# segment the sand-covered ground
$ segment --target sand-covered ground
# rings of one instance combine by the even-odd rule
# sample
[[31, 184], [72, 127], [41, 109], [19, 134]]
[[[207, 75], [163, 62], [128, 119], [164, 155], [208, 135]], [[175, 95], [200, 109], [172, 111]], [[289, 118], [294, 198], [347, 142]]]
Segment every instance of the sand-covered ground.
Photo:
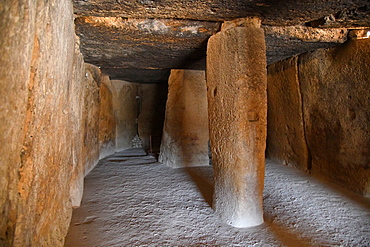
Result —
[[86, 177], [84, 195], [81, 207], [73, 210], [73, 216], [65, 246], [69, 247], [152, 246], [316, 246], [370, 246], [370, 200], [356, 195], [331, 184], [322, 182], [300, 171], [267, 160], [264, 197], [264, 213], [265, 223], [256, 227], [244, 229], [234, 228], [220, 221], [211, 208], [213, 181], [212, 166], [205, 167], [173, 169], [156, 162], [154, 158], [136, 150], [126, 150], [102, 160]]

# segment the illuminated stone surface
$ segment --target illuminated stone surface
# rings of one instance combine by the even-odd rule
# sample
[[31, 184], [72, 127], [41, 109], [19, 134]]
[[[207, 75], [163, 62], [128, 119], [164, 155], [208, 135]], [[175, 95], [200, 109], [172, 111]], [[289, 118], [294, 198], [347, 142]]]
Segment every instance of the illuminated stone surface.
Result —
[[164, 165], [176, 168], [181, 167], [206, 166], [209, 165], [208, 148], [208, 143], [209, 139], [208, 128], [207, 95], [206, 88], [205, 75], [205, 71], [183, 70], [172, 70], [169, 80], [169, 88], [164, 127], [159, 159]]
[[223, 30], [209, 39], [207, 54], [207, 86], [211, 148], [212, 152], [212, 162], [215, 173], [215, 188], [213, 206], [217, 215], [229, 224], [238, 227], [249, 227], [263, 223], [262, 195], [263, 191], [266, 131], [267, 95], [267, 80], [264, 34], [258, 19], [245, 19], [238, 23], [226, 23]]

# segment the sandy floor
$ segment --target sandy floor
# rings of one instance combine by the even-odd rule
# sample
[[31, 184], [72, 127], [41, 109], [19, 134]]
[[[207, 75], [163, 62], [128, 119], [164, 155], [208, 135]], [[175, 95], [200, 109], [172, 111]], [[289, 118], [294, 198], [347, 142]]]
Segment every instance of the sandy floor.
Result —
[[[156, 163], [155, 159], [133, 150], [129, 150], [104, 159], [97, 166], [85, 179], [85, 189], [82, 206], [74, 210], [71, 224], [65, 246], [83, 247], [104, 246], [300, 246], [370, 246], [370, 201], [329, 184], [320, 182], [300, 171], [267, 161], [264, 200], [265, 224], [247, 229], [234, 228], [222, 223], [214, 214], [210, 206], [212, 195], [212, 166], [206, 167], [183, 169], [174, 169]], [[133, 155], [138, 157], [127, 157]]]

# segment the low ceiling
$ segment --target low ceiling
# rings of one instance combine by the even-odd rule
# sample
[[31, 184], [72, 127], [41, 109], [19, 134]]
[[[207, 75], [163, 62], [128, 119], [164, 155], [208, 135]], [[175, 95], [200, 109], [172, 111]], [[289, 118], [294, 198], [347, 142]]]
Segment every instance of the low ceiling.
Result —
[[346, 41], [349, 29], [365, 28], [370, 26], [370, 0], [269, 0], [138, 0], [74, 0], [76, 32], [80, 39], [82, 52], [86, 62], [99, 66], [103, 72], [107, 74], [113, 79], [125, 80], [133, 82], [154, 83], [166, 81], [171, 68], [198, 69], [205, 69], [206, 44], [209, 37], [219, 31], [222, 21], [245, 17], [257, 17], [261, 18], [266, 38], [267, 62], [272, 63], [293, 55], [319, 48], [326, 48]]

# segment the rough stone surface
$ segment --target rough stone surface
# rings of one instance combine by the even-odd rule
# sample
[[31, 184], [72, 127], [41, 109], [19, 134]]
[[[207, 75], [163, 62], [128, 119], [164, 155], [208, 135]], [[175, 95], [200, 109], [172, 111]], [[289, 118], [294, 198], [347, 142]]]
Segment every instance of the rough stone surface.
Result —
[[101, 78], [102, 82], [100, 88], [100, 103], [99, 126], [99, 141], [100, 159], [108, 155], [113, 153], [115, 150], [116, 120], [114, 116], [113, 100], [112, 87], [111, 82], [108, 76], [102, 74]]
[[[135, 82], [156, 82], [160, 80], [167, 81], [168, 71], [172, 68], [178, 68], [205, 67], [204, 58], [206, 47], [206, 42], [209, 36], [217, 32], [219, 29], [220, 24], [216, 22], [207, 22], [187, 20], [163, 19], [125, 19], [117, 17], [80, 17], [75, 20], [77, 32], [81, 39], [83, 55], [86, 61], [101, 67], [102, 71], [110, 75], [112, 79], [117, 79]], [[140, 70], [147, 69], [146, 74], [138, 73], [132, 75], [131, 69], [135, 71]], [[147, 76], [148, 72], [155, 76]]]
[[298, 168], [304, 171], [310, 169], [310, 164], [305, 136], [304, 128], [302, 99], [300, 91], [300, 87], [298, 75], [298, 56], [293, 57], [268, 66], [268, 117], [267, 124], [268, 128], [267, 141], [267, 154], [270, 158], [290, 166]]
[[[1, 122], [0, 129], [0, 142], [3, 144], [0, 148], [0, 246], [10, 246], [13, 242], [16, 225], [18, 202], [17, 190], [18, 176], [17, 172], [21, 161], [20, 150], [21, 152], [24, 136], [24, 123], [26, 118], [28, 89], [28, 82], [30, 78], [30, 67], [31, 63], [34, 38], [33, 33], [35, 26], [36, 9], [34, 4], [17, 1], [9, 1], [9, 4], [0, 4], [0, 61], [2, 65], [0, 68], [0, 118]], [[19, 16], [18, 20], [12, 17]], [[18, 38], [9, 38], [12, 36]]]
[[172, 70], [169, 80], [169, 84], [168, 97], [166, 105], [166, 110], [164, 127], [162, 140], [159, 159], [164, 165], [176, 168], [181, 167], [188, 167], [209, 165], [208, 148], [208, 143], [209, 139], [208, 128], [207, 95], [206, 88], [205, 75], [205, 71], [183, 70]]
[[[75, 20], [76, 28], [82, 44], [82, 52], [86, 61], [100, 67], [103, 72], [108, 74], [111, 78], [134, 82], [149, 82], [154, 83], [167, 81], [170, 69], [192, 69], [205, 70], [206, 41], [212, 35], [218, 32], [220, 28], [221, 22], [187, 20], [165, 19], [125, 19], [118, 17], [90, 17], [80, 17]], [[288, 26], [276, 26], [264, 25], [266, 44], [267, 60], [268, 64], [305, 52], [320, 48], [327, 48], [346, 41], [348, 30], [344, 28], [315, 28], [302, 25]]]
[[307, 26], [318, 27], [328, 28], [337, 27], [346, 27], [353, 28], [362, 27], [366, 27], [370, 26], [370, 14], [369, 16], [370, 8], [370, 1], [366, 0], [358, 6], [350, 6], [339, 11], [335, 13], [331, 13], [330, 15], [322, 16], [321, 18], [307, 22], [306, 24]]
[[263, 27], [265, 32], [267, 64], [271, 64], [289, 57], [306, 52], [322, 48], [327, 48], [332, 47], [340, 43], [344, 43], [347, 39], [348, 29], [344, 28], [314, 28], [301, 25], [293, 26], [271, 26], [265, 25]]
[[301, 92], [303, 97], [304, 121], [308, 145], [312, 158], [312, 173], [350, 189], [365, 196], [370, 197], [370, 90], [370, 79], [369, 75], [370, 67], [370, 39], [350, 41], [333, 49], [321, 50], [301, 55], [299, 59], [299, 78], [301, 85]]
[[86, 70], [84, 78], [82, 82], [85, 87], [84, 92], [83, 100], [82, 119], [82, 123], [81, 133], [83, 133], [83, 140], [82, 153], [84, 168], [83, 176], [89, 173], [96, 164], [99, 158], [99, 131], [100, 109], [100, 102], [99, 85], [101, 82], [100, 71], [95, 65], [85, 64], [85, 68]]
[[279, 62], [268, 67], [269, 89], [268, 142], [268, 154], [270, 158], [276, 159], [309, 172], [365, 196], [370, 197], [370, 180], [369, 157], [370, 143], [369, 130], [370, 108], [369, 73], [369, 61], [370, 43], [369, 39], [351, 40], [332, 49], [321, 49]]
[[4, 145], [0, 149], [1, 165], [0, 182], [3, 189], [0, 194], [0, 246], [63, 246], [72, 211], [72, 205], [78, 205], [82, 197], [83, 177], [96, 163], [99, 157], [99, 119], [100, 109], [99, 86], [101, 82], [100, 71], [95, 66], [85, 65], [79, 49], [79, 43], [74, 31], [72, 5], [70, 1], [46, 2], [48, 1], [10, 1], [0, 4], [0, 48], [2, 65], [0, 70], [1, 96], [0, 116], [2, 121], [0, 140]]
[[73, 104], [70, 100], [73, 94], [72, 87], [75, 82], [73, 74], [74, 60], [78, 58], [75, 54], [75, 39], [72, 6], [70, 1], [60, 1], [51, 3], [43, 1], [8, 1], [0, 4], [1, 22], [1, 74], [1, 107], [5, 107], [0, 111], [3, 128], [1, 132], [1, 166], [4, 171], [0, 175], [7, 194], [1, 193], [1, 220], [0, 241], [2, 246], [63, 246], [64, 240], [71, 214], [71, 204], [69, 200], [69, 185], [72, 163], [71, 147], [73, 136], [71, 137], [73, 130], [71, 109]]
[[330, 0], [314, 1], [284, 1], [262, 0], [241, 1], [237, 0], [192, 0], [188, 1], [176, 0], [163, 0], [159, 1], [149, 0], [143, 0], [139, 1], [131, 0], [126, 1], [118, 0], [90, 0], [86, 1], [78, 0], [74, 0], [75, 14], [83, 16], [111, 16], [127, 18], [166, 18], [218, 21], [231, 20], [243, 17], [260, 17], [264, 24], [275, 25], [291, 25], [304, 23], [310, 20], [314, 20], [330, 14], [334, 14], [346, 8], [352, 9], [366, 6], [367, 1], [361, 0], [343, 0], [339, 2]]
[[264, 34], [258, 19], [246, 19], [242, 27], [229, 27], [236, 23], [229, 24], [227, 29], [211, 37], [208, 44], [207, 53], [207, 82], [209, 117], [211, 150], [215, 174], [215, 189], [213, 206], [217, 214], [227, 223], [237, 227], [246, 227], [261, 224], [263, 220], [262, 198], [264, 175], [266, 132], [267, 96], [267, 79]]
[[83, 193], [83, 187], [84, 178], [97, 163], [99, 159], [111, 154], [115, 151], [115, 135], [116, 129], [112, 103], [112, 96], [110, 91], [111, 85], [109, 78], [101, 73], [98, 67], [90, 64], [85, 64], [82, 68], [80, 80], [73, 90], [76, 97], [71, 100], [74, 104], [73, 112], [74, 116], [74, 135], [75, 139], [72, 151], [74, 163], [73, 171], [71, 177], [70, 194], [72, 206], [76, 207], [80, 206]]

